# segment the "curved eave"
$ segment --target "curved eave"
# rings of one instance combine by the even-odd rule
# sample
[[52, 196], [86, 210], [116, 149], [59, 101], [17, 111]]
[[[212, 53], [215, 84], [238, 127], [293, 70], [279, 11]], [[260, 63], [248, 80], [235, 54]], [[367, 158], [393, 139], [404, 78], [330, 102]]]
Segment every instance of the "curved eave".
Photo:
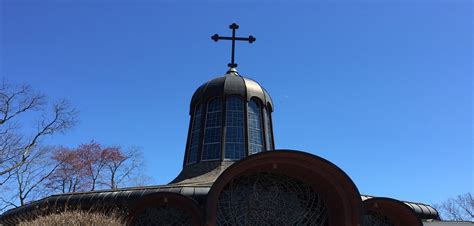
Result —
[[[421, 203], [412, 202], [404, 201], [400, 201], [409, 207], [417, 214], [420, 219], [440, 219], [439, 214], [436, 209], [429, 205]], [[361, 195], [362, 201], [373, 198], [377, 198], [378, 197], [366, 195]]]
[[36, 215], [34, 214], [40, 211], [44, 211], [59, 210], [68, 206], [77, 206], [82, 209], [116, 207], [120, 208], [124, 207], [128, 208], [134, 205], [141, 197], [155, 193], [170, 192], [186, 196], [199, 203], [203, 203], [210, 188], [209, 186], [194, 186], [172, 185], [168, 185], [164, 186], [139, 187], [116, 190], [105, 190], [88, 192], [74, 193], [68, 193], [57, 195], [53, 195], [7, 211], [0, 216], [0, 224], [11, 225], [23, 220], [30, 219]]

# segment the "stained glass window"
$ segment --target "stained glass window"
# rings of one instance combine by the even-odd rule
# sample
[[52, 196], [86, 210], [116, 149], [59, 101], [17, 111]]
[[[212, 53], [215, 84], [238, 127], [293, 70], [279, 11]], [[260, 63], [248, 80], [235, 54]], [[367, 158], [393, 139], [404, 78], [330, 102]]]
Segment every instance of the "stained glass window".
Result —
[[272, 128], [271, 118], [270, 111], [269, 109], [264, 108], [265, 115], [266, 131], [266, 144], [267, 150], [272, 150], [274, 149], [273, 145]]
[[200, 139], [200, 133], [202, 109], [202, 105], [200, 105], [196, 107], [193, 118], [192, 117], [193, 123], [192, 121], [191, 139], [189, 149], [188, 164], [195, 163], [197, 160], [199, 143]]
[[249, 141], [250, 147], [249, 154], [252, 154], [257, 153], [263, 151], [263, 142], [261, 116], [261, 112], [259, 104], [256, 101], [252, 100], [249, 102], [248, 113], [249, 137]]
[[244, 133], [244, 104], [242, 98], [234, 96], [230, 96], [226, 102], [226, 129], [225, 152], [225, 158], [234, 160], [243, 158], [245, 156]]
[[204, 134], [204, 142], [203, 147], [202, 160], [214, 160], [220, 158], [221, 146], [221, 129], [222, 123], [221, 125], [222, 111], [222, 103], [221, 99], [216, 98], [211, 100], [208, 104]]
[[303, 225], [324, 226], [328, 226], [328, 211], [324, 203], [320, 197], [311, 186], [297, 179], [282, 175], [264, 172], [261, 173], [245, 176], [232, 180], [222, 191], [218, 198], [217, 217], [217, 225]]

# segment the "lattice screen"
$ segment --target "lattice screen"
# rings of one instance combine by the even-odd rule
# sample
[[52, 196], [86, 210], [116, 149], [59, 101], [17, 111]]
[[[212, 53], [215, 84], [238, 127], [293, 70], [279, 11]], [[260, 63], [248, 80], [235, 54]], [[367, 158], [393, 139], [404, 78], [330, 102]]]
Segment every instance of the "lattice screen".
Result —
[[218, 201], [217, 224], [220, 225], [303, 225], [328, 226], [328, 215], [326, 207], [319, 196], [310, 186], [299, 180], [287, 176], [268, 173], [259, 173], [253, 175], [242, 177], [234, 180], [229, 184], [225, 188], [220, 195]]

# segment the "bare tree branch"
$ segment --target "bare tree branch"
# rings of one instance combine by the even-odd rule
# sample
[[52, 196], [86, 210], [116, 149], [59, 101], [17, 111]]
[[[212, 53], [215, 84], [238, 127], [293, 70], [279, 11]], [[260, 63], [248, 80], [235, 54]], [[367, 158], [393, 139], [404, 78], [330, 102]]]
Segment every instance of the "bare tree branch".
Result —
[[459, 195], [455, 198], [451, 198], [444, 202], [443, 203], [434, 205], [436, 209], [440, 212], [441, 216], [444, 220], [465, 221], [474, 221], [474, 199], [471, 193], [467, 193], [465, 194]]
[[[12, 88], [4, 84], [0, 90], [0, 113], [4, 115], [0, 119], [0, 127], [7, 127], [0, 134], [0, 177], [19, 167], [27, 161], [31, 152], [43, 137], [57, 133], [62, 133], [74, 126], [77, 121], [77, 111], [69, 105], [67, 101], [63, 100], [59, 101], [53, 105], [51, 117], [43, 116], [38, 123], [37, 132], [29, 139], [16, 133], [14, 127], [7, 125], [7, 123], [14, 124], [11, 120], [16, 116], [23, 113], [37, 111], [39, 107], [45, 105], [46, 101], [44, 96], [40, 94], [34, 94], [28, 86], [24, 86], [16, 90], [11, 91]], [[16, 106], [16, 110], [12, 110], [12, 106]]]
[[26, 85], [20, 87], [16, 87], [9, 85], [4, 80], [0, 90], [0, 102], [1, 106], [0, 108], [0, 112], [4, 116], [0, 118], [0, 125], [4, 124], [8, 121], [22, 113], [28, 111], [32, 110], [36, 110], [45, 104], [45, 96], [37, 93], [33, 92], [30, 86]]

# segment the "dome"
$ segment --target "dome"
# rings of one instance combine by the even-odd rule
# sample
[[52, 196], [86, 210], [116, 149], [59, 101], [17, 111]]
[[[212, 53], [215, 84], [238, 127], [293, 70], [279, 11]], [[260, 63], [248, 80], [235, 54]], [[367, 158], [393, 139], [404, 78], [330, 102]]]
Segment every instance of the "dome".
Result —
[[200, 86], [195, 92], [191, 100], [190, 109], [190, 123], [184, 161], [184, 171], [200, 172], [197, 168], [209, 169], [209, 165], [221, 166], [225, 162], [234, 162], [253, 154], [261, 152], [274, 150], [273, 129], [271, 115], [273, 111], [273, 103], [267, 91], [255, 81], [239, 75], [235, 68], [231, 68], [224, 76], [213, 79]]
[[273, 104], [270, 96], [266, 90], [257, 82], [251, 79], [240, 76], [235, 68], [231, 68], [224, 76], [215, 78], [207, 82], [202, 85], [197, 89], [192, 97], [190, 107], [190, 112], [195, 108], [196, 104], [206, 102], [210, 99], [216, 97], [220, 97], [225, 98], [231, 95], [237, 95], [243, 97], [246, 101], [250, 101], [252, 98], [256, 98], [260, 100], [270, 111], [273, 111]]

